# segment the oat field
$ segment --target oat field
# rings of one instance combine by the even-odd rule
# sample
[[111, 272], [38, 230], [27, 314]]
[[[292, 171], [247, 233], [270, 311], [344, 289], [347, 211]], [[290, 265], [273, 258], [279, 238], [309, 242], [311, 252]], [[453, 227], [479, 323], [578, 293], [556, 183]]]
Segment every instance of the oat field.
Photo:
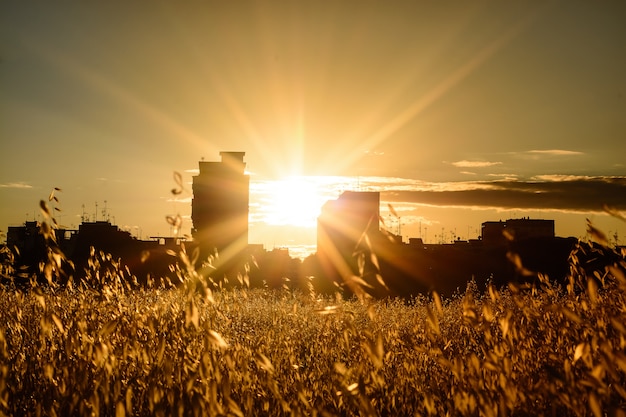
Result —
[[[93, 253], [87, 282], [63, 288], [35, 285], [27, 290], [6, 286], [0, 290], [0, 415], [94, 415], [99, 416], [188, 415], [324, 415], [469, 415], [473, 416], [540, 415], [625, 416], [626, 401], [626, 263], [623, 253], [613, 251], [611, 259], [590, 271], [573, 255], [570, 281], [557, 286], [542, 277], [532, 286], [511, 285], [501, 289], [490, 286], [482, 293], [472, 283], [456, 296], [444, 300], [435, 293], [410, 299], [346, 299], [285, 290], [238, 289], [211, 291], [204, 280], [191, 270], [178, 270], [184, 284], [174, 289], [153, 288], [128, 290], [124, 269], [104, 253]], [[607, 249], [581, 242], [580, 252], [605, 257]]]

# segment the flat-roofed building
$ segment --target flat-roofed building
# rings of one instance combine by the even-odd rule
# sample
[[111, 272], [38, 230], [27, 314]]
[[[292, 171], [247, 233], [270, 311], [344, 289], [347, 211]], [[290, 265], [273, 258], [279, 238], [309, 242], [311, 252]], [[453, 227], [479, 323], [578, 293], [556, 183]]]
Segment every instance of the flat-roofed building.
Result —
[[359, 250], [368, 250], [363, 239], [366, 234], [369, 239], [377, 239], [380, 232], [379, 224], [380, 212], [380, 192], [368, 192], [346, 191], [335, 200], [328, 201], [322, 207], [317, 226], [317, 255], [326, 275], [336, 280], [343, 277], [356, 274], [356, 261], [353, 253]]
[[199, 243], [202, 259], [216, 252], [221, 258], [237, 256], [247, 247], [248, 243], [249, 185], [249, 176], [245, 172], [246, 164], [244, 160], [245, 152], [220, 152], [221, 161], [217, 162], [199, 161], [199, 174], [193, 177], [192, 223], [193, 221], [192, 236]]
[[491, 221], [482, 223], [481, 230], [482, 240], [483, 244], [492, 245], [501, 245], [505, 243], [507, 239], [505, 234], [518, 241], [537, 237], [551, 238], [555, 237], [555, 224], [554, 220], [522, 218], [523, 219], [509, 219], [505, 221]]

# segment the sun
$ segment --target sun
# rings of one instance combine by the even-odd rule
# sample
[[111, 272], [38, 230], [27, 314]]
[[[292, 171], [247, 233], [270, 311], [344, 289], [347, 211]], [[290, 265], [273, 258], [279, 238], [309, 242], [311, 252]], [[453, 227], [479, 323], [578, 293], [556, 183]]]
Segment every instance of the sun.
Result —
[[318, 217], [322, 206], [327, 198], [320, 189], [320, 184], [314, 177], [298, 176], [291, 176], [275, 180], [265, 181], [259, 189], [259, 220], [270, 225], [286, 225], [307, 228], [316, 227]]

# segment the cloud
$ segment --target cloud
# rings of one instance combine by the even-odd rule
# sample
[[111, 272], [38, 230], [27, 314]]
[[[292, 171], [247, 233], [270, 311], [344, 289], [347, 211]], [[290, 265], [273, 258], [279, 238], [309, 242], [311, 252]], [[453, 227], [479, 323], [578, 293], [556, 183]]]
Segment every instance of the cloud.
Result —
[[506, 180], [487, 182], [441, 183], [439, 189], [434, 188], [418, 190], [397, 190], [390, 188], [381, 191], [381, 200], [393, 202], [409, 202], [437, 206], [460, 206], [485, 207], [508, 209], [529, 209], [586, 212], [602, 212], [604, 205], [620, 210], [626, 210], [626, 177], [563, 177], [547, 180], [553, 176], [539, 176], [543, 180], [528, 181]]
[[520, 175], [509, 173], [499, 173], [501, 174], [493, 173], [489, 173], [491, 174], [487, 174], [487, 176], [492, 177], [494, 177], [509, 180], [516, 180], [519, 176]]
[[21, 182], [17, 182], [19, 183], [6, 183], [0, 184], [0, 188], [4, 188], [23, 189], [29, 189], [33, 188], [32, 185]]
[[466, 168], [480, 168], [493, 166], [502, 164], [502, 162], [475, 161], [462, 160], [460, 161], [452, 162], [451, 164], [457, 167]]
[[[538, 175], [531, 178], [531, 180], [544, 181], [560, 182], [565, 181], [577, 181], [592, 180], [595, 178], [591, 176], [564, 175], [560, 174], [552, 174], [550, 175]], [[609, 178], [611, 177], [606, 177]]]
[[531, 150], [526, 153], [543, 155], [560, 156], [568, 156], [581, 155], [585, 154], [583, 152], [567, 150], [554, 149], [550, 150]]

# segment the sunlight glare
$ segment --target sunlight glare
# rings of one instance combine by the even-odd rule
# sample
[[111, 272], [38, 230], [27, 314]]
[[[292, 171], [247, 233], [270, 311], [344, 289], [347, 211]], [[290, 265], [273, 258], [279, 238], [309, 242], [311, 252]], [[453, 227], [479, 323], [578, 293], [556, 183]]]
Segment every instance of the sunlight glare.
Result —
[[320, 191], [319, 186], [311, 177], [293, 176], [267, 183], [266, 196], [267, 200], [265, 204], [263, 216], [266, 223], [276, 225], [289, 225], [303, 227], [315, 227], [317, 222], [321, 207], [327, 199]]

